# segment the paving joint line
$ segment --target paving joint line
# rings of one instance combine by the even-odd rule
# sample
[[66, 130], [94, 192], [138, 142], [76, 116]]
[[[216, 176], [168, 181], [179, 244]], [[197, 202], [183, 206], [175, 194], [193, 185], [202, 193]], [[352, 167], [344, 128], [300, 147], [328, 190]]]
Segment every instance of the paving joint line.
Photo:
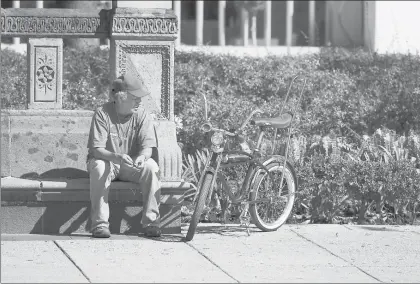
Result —
[[237, 283], [241, 283], [241, 282], [231, 275], [217, 264], [213, 261], [206, 255], [200, 251], [195, 247], [191, 244], [189, 243], [185, 243], [189, 246], [196, 251], [206, 259], [212, 264], [222, 271], [224, 273], [231, 278]]
[[332, 255], [344, 261], [352, 266], [356, 268], [365, 274], [381, 283], [385, 283], [382, 281], [378, 278], [372, 275], [366, 271], [340, 256], [334, 253], [325, 247], [311, 240], [300, 234], [292, 229], [290, 230], [300, 237], [311, 243], [328, 252]]
[[56, 240], [53, 240], [54, 243], [64, 254], [73, 264], [82, 274], [87, 280], [90, 283], [92, 283], [90, 279], [84, 272], [76, 263], [68, 253], [58, 244]]

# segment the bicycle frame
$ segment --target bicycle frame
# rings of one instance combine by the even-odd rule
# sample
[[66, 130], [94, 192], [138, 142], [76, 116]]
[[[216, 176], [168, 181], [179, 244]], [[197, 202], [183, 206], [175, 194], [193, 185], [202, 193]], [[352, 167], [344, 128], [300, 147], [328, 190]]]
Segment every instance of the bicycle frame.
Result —
[[[250, 191], [251, 185], [255, 177], [256, 170], [259, 169], [264, 170], [272, 180], [272, 176], [266, 166], [257, 159], [260, 158], [259, 152], [264, 134], [265, 134], [265, 130], [261, 128], [258, 141], [256, 148], [252, 154], [242, 151], [223, 151], [220, 153], [216, 153], [211, 151], [206, 163], [197, 188], [200, 188], [206, 172], [212, 172], [214, 175], [210, 187], [209, 194], [213, 193], [214, 185], [217, 179], [222, 182], [223, 189], [227, 194], [233, 204], [244, 203], [251, 203], [247, 200]], [[220, 169], [231, 167], [242, 164], [248, 164], [246, 175], [238, 194], [233, 194], [231, 189], [224, 176], [220, 173]], [[242, 155], [243, 160], [233, 162], [223, 161], [224, 158], [231, 156], [232, 155]]]
[[[259, 152], [265, 132], [265, 126], [260, 126], [260, 131], [257, 144], [252, 154], [242, 151], [225, 151], [224, 148], [217, 151], [211, 151], [197, 186], [197, 188], [201, 188], [204, 177], [207, 172], [211, 172], [214, 174], [211, 183], [209, 194], [210, 196], [212, 194], [216, 180], [218, 179], [222, 182], [223, 188], [228, 195], [232, 203], [251, 203], [247, 200], [251, 187], [252, 183], [257, 175], [256, 174], [262, 171], [257, 169], [264, 170], [272, 181], [274, 179], [265, 165], [269, 159], [262, 163], [257, 159], [261, 157]], [[246, 175], [238, 194], [233, 195], [231, 188], [224, 177], [219, 171], [220, 169], [232, 167], [241, 164], [249, 164]], [[284, 159], [283, 168], [284, 168], [286, 164], [292, 131], [292, 127], [288, 127], [287, 140]], [[280, 111], [280, 115], [282, 115], [284, 107], [289, 95], [293, 83], [298, 76], [295, 76], [291, 82], [286, 95], [285, 100]], [[274, 158], [282, 156], [274, 155], [275, 147], [275, 140], [277, 135], [278, 129], [275, 129], [272, 144], [272, 151], [270, 157]], [[254, 110], [245, 120], [239, 129], [243, 129], [252, 117], [255, 114], [262, 111]], [[236, 162], [229, 162], [229, 156], [235, 154], [242, 155], [243, 159]], [[208, 121], [207, 110], [207, 100], [204, 94], [203, 95], [205, 103], [205, 120]], [[301, 91], [298, 102], [300, 101], [306, 84], [306, 79], [304, 85]], [[282, 188], [283, 183], [284, 173], [282, 173], [280, 188]], [[206, 126], [211, 128], [211, 124]], [[282, 193], [279, 190], [279, 195]], [[257, 202], [263, 202], [262, 200]], [[294, 116], [292, 116], [293, 121]]]

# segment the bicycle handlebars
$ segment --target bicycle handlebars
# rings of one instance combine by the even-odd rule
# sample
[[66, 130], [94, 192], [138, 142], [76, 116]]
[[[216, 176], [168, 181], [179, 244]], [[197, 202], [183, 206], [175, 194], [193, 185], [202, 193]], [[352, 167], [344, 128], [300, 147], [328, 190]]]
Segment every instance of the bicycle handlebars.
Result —
[[[202, 125], [201, 130], [204, 132], [208, 132], [212, 130], [218, 131], [232, 137], [239, 136], [240, 132], [244, 129], [254, 115], [258, 113], [264, 113], [260, 109], [256, 109], [253, 111], [251, 113], [245, 120], [239, 128], [233, 133], [226, 130], [216, 128], [212, 126], [208, 120], [208, 112], [207, 99], [204, 93], [200, 91], [200, 92], [204, 99], [205, 117], [205, 121], [207, 122]], [[292, 85], [295, 80], [295, 79], [299, 77], [299, 75], [297, 75], [293, 77], [289, 87], [286, 95], [285, 102], [286, 102], [290, 92]], [[299, 100], [300, 100], [301, 96], [302, 96], [303, 90], [306, 84], [306, 79], [304, 83], [305, 84], [302, 90]], [[281, 115], [282, 114], [285, 103], [284, 103], [281, 109], [280, 114]]]
[[227, 135], [233, 137], [239, 136], [240, 133], [245, 127], [249, 122], [254, 115], [258, 113], [264, 113], [259, 109], [257, 109], [251, 112], [251, 113], [246, 119], [240, 127], [239, 129], [238, 129], [233, 133], [229, 131], [226, 130], [213, 127], [209, 122], [205, 123], [201, 126], [201, 130], [204, 132], [208, 132], [213, 130], [216, 131], [222, 132], [222, 133]]
[[235, 133], [238, 133], [243, 130], [248, 123], [251, 118], [256, 114], [258, 113], [262, 113], [264, 112], [259, 109], [257, 109], [251, 112], [251, 113], [246, 119], [241, 126]]
[[237, 135], [235, 131], [235, 133], [230, 132], [226, 130], [213, 127], [210, 123], [205, 123], [201, 126], [201, 130], [204, 132], [208, 132], [212, 131], [212, 130], [221, 132], [229, 136], [234, 137]]

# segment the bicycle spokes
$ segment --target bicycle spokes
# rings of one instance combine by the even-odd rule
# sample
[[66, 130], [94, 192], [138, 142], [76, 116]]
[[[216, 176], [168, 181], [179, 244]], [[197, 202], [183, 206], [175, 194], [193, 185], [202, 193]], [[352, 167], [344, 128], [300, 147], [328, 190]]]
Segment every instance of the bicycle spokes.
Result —
[[283, 170], [278, 169], [269, 173], [272, 178], [264, 178], [260, 184], [258, 190], [258, 197], [255, 203], [256, 203], [258, 214], [263, 221], [267, 223], [271, 223], [276, 221], [283, 213], [290, 197], [290, 193], [288, 191], [288, 183], [284, 176]]

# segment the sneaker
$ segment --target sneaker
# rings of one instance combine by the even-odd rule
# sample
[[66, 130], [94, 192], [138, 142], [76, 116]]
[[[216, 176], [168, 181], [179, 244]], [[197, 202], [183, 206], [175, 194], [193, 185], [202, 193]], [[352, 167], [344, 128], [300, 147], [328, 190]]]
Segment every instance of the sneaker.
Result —
[[145, 228], [145, 236], [148, 237], [160, 237], [161, 235], [161, 231], [159, 227], [155, 226], [149, 226]]
[[92, 232], [92, 236], [95, 238], [109, 238], [111, 234], [110, 233], [109, 229], [106, 227], [96, 227]]

